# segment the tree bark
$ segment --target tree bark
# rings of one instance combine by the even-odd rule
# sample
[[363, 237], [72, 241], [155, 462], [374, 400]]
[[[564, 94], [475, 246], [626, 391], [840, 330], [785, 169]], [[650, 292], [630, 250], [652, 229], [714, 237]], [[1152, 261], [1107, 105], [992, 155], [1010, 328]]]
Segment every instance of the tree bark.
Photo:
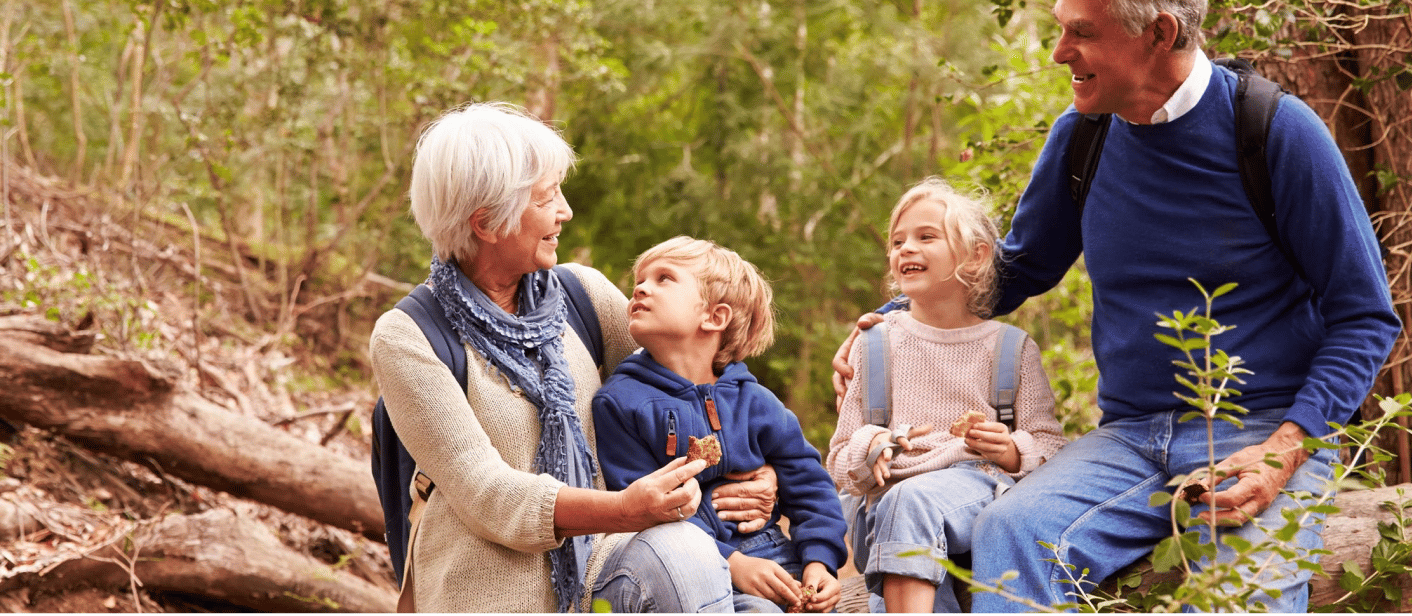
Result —
[[174, 389], [175, 369], [135, 360], [62, 352], [32, 343], [33, 337], [0, 330], [0, 417], [56, 431], [89, 448], [141, 463], [153, 460], [172, 476], [274, 506], [381, 541], [384, 528], [381, 508], [367, 466], [248, 417], [233, 413], [201, 397]]
[[193, 516], [173, 514], [137, 530], [87, 556], [66, 561], [42, 573], [26, 573], [0, 581], [0, 593], [23, 588], [32, 592], [60, 592], [87, 587], [106, 588], [121, 595], [137, 586], [150, 592], [169, 592], [196, 596], [262, 612], [347, 612], [372, 613], [396, 611], [396, 591], [387, 585], [378, 585], [328, 565], [282, 544], [267, 526], [227, 509], [216, 509]]

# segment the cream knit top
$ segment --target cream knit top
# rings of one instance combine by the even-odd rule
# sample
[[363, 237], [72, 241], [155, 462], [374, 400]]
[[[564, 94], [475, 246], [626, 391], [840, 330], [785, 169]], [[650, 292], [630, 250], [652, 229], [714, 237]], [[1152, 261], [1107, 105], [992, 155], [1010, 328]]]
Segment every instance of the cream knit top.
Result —
[[[949, 426], [969, 410], [983, 412], [990, 421], [996, 421], [996, 411], [989, 406], [991, 357], [1002, 326], [993, 320], [960, 329], [939, 329], [918, 322], [907, 310], [886, 313], [891, 360], [892, 411], [891, 426], [932, 424], [933, 430], [912, 440], [913, 451], [900, 453], [892, 460], [890, 484], [933, 470], [944, 469], [960, 461], [985, 459], [965, 447], [964, 440], [950, 435]], [[1033, 339], [1027, 339], [1021, 354], [1020, 381], [1015, 404], [1016, 428], [1012, 435], [1021, 458], [1021, 470], [1011, 475], [1018, 479], [1052, 456], [1066, 441], [1054, 413], [1054, 397], [1042, 366], [1039, 349]], [[848, 476], [848, 471], [864, 464], [873, 437], [892, 429], [864, 423], [862, 390], [854, 377], [841, 403], [838, 424], [830, 445], [827, 467], [837, 486], [857, 495], [863, 492]], [[855, 344], [850, 354], [849, 364], [858, 370], [863, 344]]]
[[[412, 318], [396, 308], [379, 317], [369, 341], [372, 366], [391, 421], [411, 455], [436, 484], [408, 558], [416, 569], [412, 588], [419, 612], [556, 612], [548, 551], [560, 544], [554, 532], [554, 508], [561, 481], [530, 471], [541, 431], [536, 408], [491, 371], [488, 361], [467, 347], [468, 392], [464, 397], [454, 376], [438, 358]], [[600, 374], [587, 349], [572, 328], [566, 326], [564, 350], [575, 385], [575, 405], [591, 449], [596, 441], [590, 401], [605, 376], [636, 347], [627, 331], [625, 296], [596, 269], [566, 263], [581, 280], [599, 316], [604, 340], [605, 368]], [[589, 592], [608, 552], [622, 535], [597, 535], [585, 582]], [[601, 474], [595, 486], [604, 489]]]

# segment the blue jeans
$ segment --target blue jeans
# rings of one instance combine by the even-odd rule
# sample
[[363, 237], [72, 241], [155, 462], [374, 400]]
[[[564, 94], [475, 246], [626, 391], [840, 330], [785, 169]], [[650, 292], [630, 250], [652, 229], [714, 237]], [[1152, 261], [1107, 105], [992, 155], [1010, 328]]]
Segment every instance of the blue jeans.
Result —
[[731, 580], [726, 561], [720, 555], [714, 540], [698, 527], [684, 521], [662, 524], [642, 531], [620, 542], [608, 557], [594, 585], [593, 599], [608, 601], [615, 613], [665, 612], [670, 613], [722, 612], [729, 613], [734, 610]]
[[[855, 533], [855, 565], [863, 572], [870, 594], [870, 607], [879, 608], [884, 575], [893, 574], [925, 580], [937, 586], [933, 612], [954, 613], [961, 611], [949, 574], [937, 561], [971, 551], [973, 522], [984, 507], [994, 500], [997, 490], [1012, 486], [1015, 482], [991, 463], [965, 461], [949, 467], [905, 479], [892, 487], [880, 497], [855, 521], [851, 530]], [[921, 554], [898, 556], [908, 552]]]
[[[1057, 556], [1036, 542], [1044, 541], [1058, 546], [1058, 560], [1075, 566], [1074, 575], [1088, 569], [1087, 579], [1095, 584], [1148, 554], [1160, 540], [1172, 534], [1168, 506], [1150, 507], [1149, 495], [1172, 490], [1164, 485], [1173, 475], [1188, 474], [1208, 464], [1206, 421], [1177, 422], [1183, 410], [1112, 421], [1072, 442], [982, 512], [976, 522], [973, 565], [976, 580], [993, 584], [1008, 570], [1018, 571], [1018, 578], [1003, 583], [1008, 591], [1048, 606], [1073, 601], [1074, 585], [1060, 582], [1070, 579], [1068, 569], [1046, 561]], [[1327, 493], [1334, 450], [1321, 449], [1295, 472], [1279, 497], [1251, 524], [1218, 530], [1220, 535], [1234, 534], [1256, 544], [1284, 523], [1281, 510], [1302, 505], [1288, 493], [1302, 491], [1317, 495]], [[1282, 591], [1279, 600], [1258, 591], [1250, 601], [1263, 603], [1270, 612], [1306, 612], [1310, 573], [1273, 554], [1276, 563], [1258, 583]], [[1254, 411], [1244, 417], [1244, 430], [1222, 420], [1214, 423], [1215, 456], [1217, 463], [1243, 448], [1263, 442], [1280, 426], [1285, 409]], [[974, 612], [1018, 612], [1030, 608], [984, 591], [973, 596]], [[1316, 516], [1298, 532], [1293, 543], [1302, 550], [1322, 548], [1323, 516]], [[1233, 552], [1219, 543], [1218, 560], [1230, 559]], [[1208, 526], [1194, 527], [1209, 541]], [[1206, 507], [1193, 506], [1194, 513]]]

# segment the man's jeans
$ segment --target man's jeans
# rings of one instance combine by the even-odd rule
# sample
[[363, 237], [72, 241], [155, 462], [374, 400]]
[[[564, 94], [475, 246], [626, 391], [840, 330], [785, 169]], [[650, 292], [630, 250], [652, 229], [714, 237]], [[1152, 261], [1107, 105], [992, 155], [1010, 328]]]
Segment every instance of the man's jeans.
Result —
[[[1086, 579], [1094, 584], [1148, 554], [1161, 539], [1173, 534], [1168, 506], [1149, 507], [1150, 494], [1173, 489], [1164, 486], [1173, 475], [1189, 473], [1208, 464], [1206, 421], [1199, 419], [1178, 423], [1184, 411], [1111, 421], [1069, 444], [983, 511], [974, 528], [973, 559], [975, 579], [993, 585], [1006, 571], [1017, 571], [1020, 576], [1003, 584], [1007, 591], [1046, 605], [1075, 601], [1075, 585], [1065, 582], [1087, 569]], [[1275, 556], [1278, 565], [1267, 569], [1259, 584], [1282, 591], [1277, 600], [1260, 591], [1252, 598], [1273, 612], [1306, 612], [1310, 572]], [[1244, 415], [1244, 430], [1224, 421], [1214, 421], [1215, 458], [1218, 463], [1243, 448], [1263, 442], [1280, 425], [1285, 409], [1272, 409]], [[1322, 448], [1302, 465], [1285, 487], [1285, 492], [1325, 493], [1335, 451]], [[1257, 544], [1266, 537], [1260, 526], [1273, 532], [1285, 524], [1281, 510], [1300, 506], [1288, 493], [1282, 493], [1253, 523], [1217, 531], [1223, 536], [1231, 532]], [[991, 592], [976, 593], [972, 607], [975, 612], [1017, 612], [1031, 609]], [[1310, 516], [1292, 542], [1302, 551], [1322, 548], [1323, 516]], [[1047, 561], [1057, 555], [1036, 542], [1042, 541], [1058, 546], [1057, 559], [1075, 567], [1071, 570]], [[1231, 559], [1232, 550], [1221, 544], [1218, 560]], [[1195, 527], [1206, 537], [1208, 526]], [[1207, 507], [1193, 506], [1193, 514]]]
[[731, 580], [726, 560], [721, 557], [714, 540], [698, 527], [684, 521], [663, 524], [647, 529], [621, 541], [609, 556], [594, 586], [594, 600], [607, 600], [615, 613], [664, 612], [668, 613], [733, 612], [734, 606]]

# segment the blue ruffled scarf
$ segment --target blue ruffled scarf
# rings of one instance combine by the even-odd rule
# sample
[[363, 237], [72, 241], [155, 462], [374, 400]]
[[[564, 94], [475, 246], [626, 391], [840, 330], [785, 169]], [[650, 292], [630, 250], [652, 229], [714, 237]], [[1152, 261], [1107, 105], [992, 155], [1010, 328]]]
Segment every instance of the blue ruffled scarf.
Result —
[[[593, 489], [597, 471], [575, 408], [575, 385], [569, 373], [563, 343], [567, 310], [558, 278], [546, 269], [523, 276], [518, 293], [519, 315], [509, 315], [466, 277], [455, 263], [433, 259], [430, 278], [433, 293], [461, 339], [484, 358], [505, 378], [510, 387], [538, 407], [541, 435], [534, 460], [535, 472], [548, 474], [572, 487]], [[592, 535], [569, 538], [550, 553], [554, 585], [561, 613], [569, 610], [583, 593], [586, 564], [592, 549]]]

